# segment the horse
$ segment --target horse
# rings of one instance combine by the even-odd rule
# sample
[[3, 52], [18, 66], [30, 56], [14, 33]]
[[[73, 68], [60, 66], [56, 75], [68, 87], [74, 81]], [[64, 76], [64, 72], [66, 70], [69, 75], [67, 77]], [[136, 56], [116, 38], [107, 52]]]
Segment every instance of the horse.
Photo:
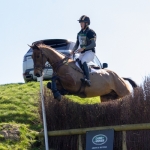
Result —
[[[82, 69], [81, 69], [76, 65], [74, 60], [67, 57], [53, 48], [47, 45], [40, 43], [34, 43], [30, 46], [33, 50], [32, 59], [33, 59], [34, 67], [34, 75], [38, 77], [42, 76], [42, 72], [45, 66], [45, 63], [48, 61], [51, 66], [52, 66], [53, 72], [52, 82], [48, 83], [47, 87], [53, 91], [54, 97], [55, 98], [59, 100], [61, 99], [61, 95], [69, 94], [78, 96], [82, 98], [86, 98], [100, 96], [101, 102], [104, 102], [110, 100], [115, 100], [123, 97], [131, 93], [131, 89], [129, 85], [130, 82], [133, 88], [137, 88], [137, 84], [132, 80], [128, 78], [123, 78], [116, 74], [115, 72], [108, 69], [102, 69], [101, 68], [100, 73], [90, 73], [90, 79], [92, 84], [90, 87], [86, 86], [86, 83], [83, 83], [81, 80], [84, 76]], [[129, 82], [128, 84], [125, 80], [129, 81]]]

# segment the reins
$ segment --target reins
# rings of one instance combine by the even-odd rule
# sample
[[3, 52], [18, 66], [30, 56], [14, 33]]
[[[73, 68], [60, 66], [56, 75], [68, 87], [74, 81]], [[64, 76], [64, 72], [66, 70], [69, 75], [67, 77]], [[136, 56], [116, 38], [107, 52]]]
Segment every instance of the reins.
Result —
[[[53, 77], [57, 77], [58, 82], [59, 82], [62, 87], [62, 88], [66, 90], [62, 84], [60, 80], [61, 77], [57, 74], [57, 73], [61, 66], [62, 66], [68, 63], [69, 57], [68, 57], [62, 53], [58, 52], [59, 53], [65, 56], [66, 57], [61, 60], [53, 63], [51, 63], [51, 65], [53, 68]], [[41, 49], [39, 49], [41, 53], [42, 57], [41, 61], [42, 65], [34, 65], [34, 69], [36, 69], [42, 72], [45, 67], [45, 64], [43, 62], [43, 56], [45, 56], [48, 62], [49, 59], [43, 52]], [[81, 82], [81, 84], [79, 88], [76, 92], [71, 92], [67, 91], [70, 93], [75, 94], [79, 94], [84, 87], [85, 89], [85, 84]], [[78, 69], [75, 68], [71, 66], [70, 67], [79, 72], [83, 74], [83, 72], [82, 72]], [[36, 64], [36, 59], [34, 56], [34, 64]], [[55, 72], [54, 70], [55, 67]]]

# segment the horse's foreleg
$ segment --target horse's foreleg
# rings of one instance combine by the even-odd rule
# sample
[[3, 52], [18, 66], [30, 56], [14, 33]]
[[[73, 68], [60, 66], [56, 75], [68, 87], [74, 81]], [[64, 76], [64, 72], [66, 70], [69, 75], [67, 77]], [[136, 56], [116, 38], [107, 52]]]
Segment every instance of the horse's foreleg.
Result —
[[48, 82], [47, 86], [50, 90], [51, 88], [51, 90], [53, 94], [54, 98], [60, 101], [61, 99], [61, 95], [57, 89], [56, 83], [56, 79], [54, 78], [52, 78], [52, 82], [50, 82], [52, 83]]

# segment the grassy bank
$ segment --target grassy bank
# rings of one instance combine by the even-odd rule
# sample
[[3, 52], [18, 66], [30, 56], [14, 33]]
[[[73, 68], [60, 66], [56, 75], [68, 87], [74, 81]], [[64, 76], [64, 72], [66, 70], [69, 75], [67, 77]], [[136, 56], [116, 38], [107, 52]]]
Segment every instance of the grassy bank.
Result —
[[[39, 94], [38, 95], [39, 87], [39, 83], [29, 83], [27, 84], [13, 84], [1, 85], [0, 88], [0, 130], [2, 134], [0, 138], [0, 149], [3, 150], [12, 150], [35, 149], [34, 143], [36, 142], [35, 137], [35, 133], [38, 132], [42, 129], [42, 124], [40, 121], [40, 117], [38, 111], [39, 104], [38, 100]], [[15, 128], [18, 132], [18, 134], [14, 135], [13, 135]]]
[[[40, 87], [38, 82], [29, 82], [31, 83], [21, 84], [12, 84], [0, 85], [0, 133], [1, 131], [0, 138], [0, 150], [36, 150], [40, 149], [40, 150], [44, 149], [44, 148], [40, 142], [42, 142], [35, 139], [35, 134], [43, 130], [42, 122], [41, 122], [39, 114], [39, 91]], [[81, 104], [87, 104], [99, 103], [99, 97], [86, 99], [82, 99], [78, 97], [72, 96], [66, 96], [71, 100]], [[46, 82], [43, 83], [46, 85]]]

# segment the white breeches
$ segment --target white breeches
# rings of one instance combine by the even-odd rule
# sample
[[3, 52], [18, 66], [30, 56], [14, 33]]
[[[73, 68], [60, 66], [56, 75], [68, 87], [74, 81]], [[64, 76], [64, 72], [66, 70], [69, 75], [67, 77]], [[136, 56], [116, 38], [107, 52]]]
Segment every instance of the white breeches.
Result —
[[92, 50], [90, 50], [83, 53], [80, 53], [79, 60], [81, 60], [82, 65], [85, 61], [87, 63], [93, 60], [95, 55], [94, 51], [93, 53]]

